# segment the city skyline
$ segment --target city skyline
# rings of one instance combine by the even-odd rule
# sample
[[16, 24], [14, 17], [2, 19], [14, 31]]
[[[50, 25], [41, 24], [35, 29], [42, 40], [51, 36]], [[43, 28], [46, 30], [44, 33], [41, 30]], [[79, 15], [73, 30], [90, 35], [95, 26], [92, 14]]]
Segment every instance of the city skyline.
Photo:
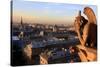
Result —
[[[14, 17], [12, 18], [13, 22], [17, 22], [19, 23], [21, 19], [21, 17], [23, 18], [23, 22], [30, 23], [41, 23], [46, 24], [44, 23], [49, 24], [73, 24], [75, 18], [78, 14], [79, 9], [80, 10], [83, 12], [84, 7], [88, 6], [86, 5], [79, 5], [73, 4], [59, 3], [55, 3], [43, 2], [27, 1], [22, 1], [14, 0], [13, 3], [12, 9], [13, 11], [12, 16]], [[93, 9], [97, 17], [97, 7], [93, 5], [87, 5]], [[82, 14], [83, 16], [83, 13]]]

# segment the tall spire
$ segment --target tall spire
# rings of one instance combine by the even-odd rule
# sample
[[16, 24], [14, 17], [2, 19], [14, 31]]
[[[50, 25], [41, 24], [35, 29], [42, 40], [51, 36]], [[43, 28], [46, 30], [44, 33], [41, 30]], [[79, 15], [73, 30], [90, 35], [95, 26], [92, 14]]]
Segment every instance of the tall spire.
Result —
[[21, 26], [23, 30], [23, 20], [21, 15]]
[[21, 18], [21, 25], [23, 25], [22, 15]]

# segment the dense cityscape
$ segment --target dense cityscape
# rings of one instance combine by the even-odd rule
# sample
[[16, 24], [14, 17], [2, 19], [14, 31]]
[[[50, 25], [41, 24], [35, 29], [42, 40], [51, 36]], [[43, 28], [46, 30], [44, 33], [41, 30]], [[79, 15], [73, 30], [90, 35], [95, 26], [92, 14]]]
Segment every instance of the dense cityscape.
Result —
[[12, 36], [11, 34], [12, 38], [12, 65], [22, 65], [35, 64], [33, 65], [42, 64], [46, 64], [63, 63], [79, 62], [81, 61], [78, 55], [78, 50], [75, 46], [80, 43], [79, 42], [79, 41], [76, 34], [74, 30], [74, 27], [72, 26], [67, 26], [69, 25], [66, 26], [61, 24], [57, 25], [57, 24], [52, 25], [46, 24], [34, 24], [24, 23], [22, 17], [20, 23], [12, 23]]

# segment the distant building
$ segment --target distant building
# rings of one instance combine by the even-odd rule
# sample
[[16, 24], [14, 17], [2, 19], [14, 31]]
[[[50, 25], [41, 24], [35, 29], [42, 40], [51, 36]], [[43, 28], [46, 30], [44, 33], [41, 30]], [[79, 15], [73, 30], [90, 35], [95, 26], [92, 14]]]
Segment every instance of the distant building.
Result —
[[23, 31], [24, 27], [23, 20], [21, 16], [20, 26], [20, 30]]
[[19, 38], [23, 40], [24, 36], [24, 32], [22, 30], [19, 35]]
[[40, 31], [40, 36], [44, 36], [44, 31]]
[[59, 26], [61, 25], [55, 25], [53, 28], [53, 32], [56, 32], [61, 31], [62, 32], [67, 30], [67, 27], [63, 25]]

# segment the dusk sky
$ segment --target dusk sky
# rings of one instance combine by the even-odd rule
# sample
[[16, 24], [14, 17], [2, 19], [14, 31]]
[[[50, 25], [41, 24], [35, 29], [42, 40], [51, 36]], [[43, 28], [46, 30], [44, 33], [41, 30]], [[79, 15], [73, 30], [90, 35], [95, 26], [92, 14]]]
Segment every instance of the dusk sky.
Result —
[[81, 10], [82, 13], [84, 8], [84, 7], [88, 6], [92, 8], [94, 11], [97, 17], [97, 7], [93, 5], [77, 5], [73, 4], [59, 3], [42, 2], [29, 1], [25, 1], [13, 0], [13, 9], [12, 7], [13, 13], [13, 22], [20, 22], [21, 17], [23, 18], [23, 22], [32, 23], [39, 23], [54, 24], [73, 24], [74, 21], [76, 16], [78, 15], [78, 11]]

